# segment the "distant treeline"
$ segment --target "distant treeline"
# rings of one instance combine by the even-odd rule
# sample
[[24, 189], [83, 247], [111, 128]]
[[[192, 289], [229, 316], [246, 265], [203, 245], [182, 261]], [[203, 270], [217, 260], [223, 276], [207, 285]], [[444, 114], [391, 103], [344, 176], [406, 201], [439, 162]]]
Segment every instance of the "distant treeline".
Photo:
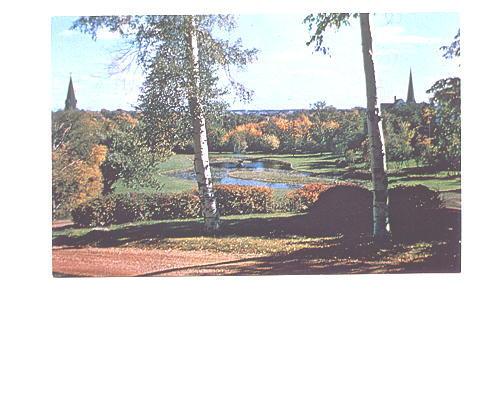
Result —
[[[175, 125], [166, 131], [166, 126], [153, 125], [149, 130], [143, 114], [135, 111], [99, 111], [60, 111], [52, 113], [53, 203], [53, 211], [57, 214], [64, 213], [81, 203], [98, 195], [111, 193], [116, 181], [121, 180], [127, 184], [151, 185], [159, 162], [173, 153], [193, 153], [192, 139], [188, 126]], [[361, 108], [340, 110], [319, 102], [310, 110], [284, 111], [269, 115], [262, 111], [243, 113], [227, 111], [211, 114], [207, 122], [207, 134], [210, 152], [250, 152], [299, 154], [306, 153], [335, 153], [340, 155], [340, 163], [346, 166], [369, 162], [369, 150], [365, 110]], [[454, 97], [452, 103], [416, 104], [399, 105], [382, 111], [387, 160], [401, 162], [413, 159], [420, 164], [442, 169], [459, 170], [461, 157], [460, 124], [460, 105]]]

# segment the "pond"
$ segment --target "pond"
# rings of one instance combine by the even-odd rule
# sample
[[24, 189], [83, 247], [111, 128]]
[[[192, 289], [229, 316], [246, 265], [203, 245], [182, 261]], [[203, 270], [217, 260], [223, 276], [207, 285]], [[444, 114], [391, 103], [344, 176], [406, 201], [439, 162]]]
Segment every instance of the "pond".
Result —
[[[218, 162], [211, 163], [212, 176], [215, 183], [231, 185], [252, 186], [264, 186], [276, 189], [296, 189], [302, 187], [302, 184], [282, 182], [274, 182], [255, 179], [249, 179], [237, 178], [230, 175], [236, 171], [256, 173], [261, 172], [263, 176], [269, 174], [276, 178], [286, 175], [300, 177], [305, 177], [309, 174], [294, 172], [289, 164], [284, 162], [273, 160], [247, 159], [238, 158], [236, 161]], [[195, 180], [195, 174], [193, 170], [188, 170], [173, 173], [172, 175], [185, 179]]]

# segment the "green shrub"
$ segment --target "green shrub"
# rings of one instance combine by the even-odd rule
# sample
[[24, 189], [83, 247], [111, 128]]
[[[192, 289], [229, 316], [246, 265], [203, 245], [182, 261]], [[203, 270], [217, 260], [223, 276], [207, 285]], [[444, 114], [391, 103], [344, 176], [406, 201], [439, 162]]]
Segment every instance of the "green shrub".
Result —
[[398, 186], [389, 190], [389, 208], [390, 224], [392, 232], [394, 238], [398, 239], [403, 238], [420, 238], [424, 236], [430, 236], [441, 230], [441, 223], [439, 223], [440, 214], [438, 212], [443, 206], [439, 193], [421, 185], [414, 186]]
[[342, 233], [346, 234], [353, 233], [367, 233], [371, 231], [372, 221], [372, 192], [361, 186], [354, 184], [335, 184], [319, 194], [318, 200], [310, 207], [308, 219], [312, 222], [312, 228], [314, 232]]
[[217, 200], [218, 208], [221, 215], [247, 214], [252, 213], [267, 213], [272, 211], [274, 206], [274, 197], [272, 189], [267, 187], [251, 186], [223, 185], [217, 185], [215, 188], [215, 193]]

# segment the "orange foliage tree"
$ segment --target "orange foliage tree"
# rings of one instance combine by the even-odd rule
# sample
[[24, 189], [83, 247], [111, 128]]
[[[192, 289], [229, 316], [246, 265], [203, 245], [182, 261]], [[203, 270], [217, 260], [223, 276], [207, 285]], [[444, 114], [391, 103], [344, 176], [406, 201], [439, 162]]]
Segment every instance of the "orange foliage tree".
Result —
[[287, 151], [294, 153], [301, 149], [306, 150], [313, 146], [314, 146], [310, 134], [310, 129], [312, 125], [310, 118], [306, 114], [302, 114], [296, 118], [291, 120], [284, 117], [274, 117], [269, 120], [268, 129], [273, 133], [277, 135], [280, 141], [280, 150]]

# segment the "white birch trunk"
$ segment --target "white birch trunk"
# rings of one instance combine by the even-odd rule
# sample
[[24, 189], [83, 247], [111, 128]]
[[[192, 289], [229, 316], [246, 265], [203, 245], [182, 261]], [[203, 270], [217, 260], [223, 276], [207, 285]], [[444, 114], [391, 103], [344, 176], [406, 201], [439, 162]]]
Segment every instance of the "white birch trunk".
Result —
[[362, 47], [366, 86], [368, 130], [371, 161], [371, 167], [373, 190], [373, 235], [376, 241], [383, 241], [389, 239], [390, 235], [388, 212], [388, 181], [386, 173], [386, 162], [384, 140], [380, 121], [381, 119], [377, 106], [377, 96], [375, 74], [373, 59], [372, 40], [368, 13], [360, 13], [360, 20], [362, 43]]
[[190, 66], [190, 86], [188, 95], [188, 99], [192, 120], [192, 126], [194, 146], [194, 165], [204, 220], [205, 230], [208, 232], [214, 232], [218, 230], [220, 225], [219, 214], [217, 208], [216, 200], [213, 189], [211, 172], [209, 160], [207, 135], [206, 131], [204, 111], [200, 99], [199, 57], [198, 52], [198, 44], [196, 31], [196, 27], [193, 16], [188, 16], [187, 39], [188, 51]]

